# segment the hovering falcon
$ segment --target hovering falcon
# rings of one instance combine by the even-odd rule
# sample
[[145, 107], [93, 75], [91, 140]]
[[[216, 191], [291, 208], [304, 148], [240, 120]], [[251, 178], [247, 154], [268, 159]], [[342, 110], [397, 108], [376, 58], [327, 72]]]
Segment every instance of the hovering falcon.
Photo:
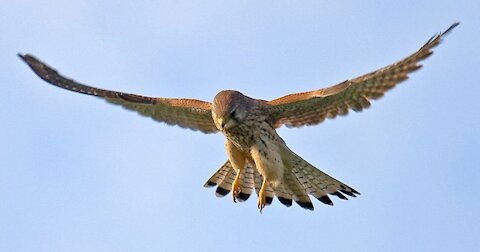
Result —
[[370, 106], [370, 100], [382, 97], [384, 93], [408, 78], [408, 74], [420, 68], [419, 62], [432, 55], [431, 49], [438, 45], [447, 34], [460, 23], [454, 23], [445, 31], [434, 35], [418, 51], [395, 63], [353, 79], [344, 81], [334, 86], [307, 92], [290, 94], [270, 101], [254, 99], [233, 90], [223, 90], [216, 95], [212, 103], [191, 99], [156, 98], [102, 89], [85, 85], [63, 76], [46, 64], [29, 54], [19, 56], [43, 80], [58, 87], [77, 92], [103, 98], [109, 102], [137, 112], [161, 122], [207, 133], [222, 132], [226, 138], [225, 146], [228, 159], [212, 177], [205, 183], [205, 187], [217, 186], [216, 195], [220, 197], [227, 195], [231, 190], [234, 201], [247, 201], [254, 188], [258, 196], [258, 208], [262, 211], [266, 205], [271, 204], [275, 195], [283, 205], [292, 206], [292, 200], [305, 209], [314, 210], [309, 194], [328, 205], [334, 205], [328, 195], [334, 195], [342, 199], [347, 199], [346, 195], [354, 197], [359, 194], [356, 190], [319, 170], [289, 149], [276, 130], [283, 125], [294, 127], [319, 124], [327, 118], [334, 118], [339, 115], [346, 115], [350, 109], [357, 112]]

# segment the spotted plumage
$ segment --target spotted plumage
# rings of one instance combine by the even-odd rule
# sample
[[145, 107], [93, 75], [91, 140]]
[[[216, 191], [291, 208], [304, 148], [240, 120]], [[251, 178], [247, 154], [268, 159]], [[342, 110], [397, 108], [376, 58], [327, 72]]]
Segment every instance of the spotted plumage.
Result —
[[285, 124], [288, 128], [321, 123], [325, 119], [347, 114], [349, 110], [360, 111], [371, 106], [371, 100], [380, 98], [389, 90], [408, 78], [408, 74], [420, 68], [419, 62], [432, 55], [431, 49], [439, 44], [442, 40], [459, 23], [455, 23], [444, 32], [435, 35], [415, 53], [395, 63], [372, 72], [327, 88], [307, 92], [291, 94], [269, 101], [250, 98], [237, 91], [225, 90], [218, 93], [212, 103], [190, 99], [155, 98], [101, 89], [82, 84], [61, 75], [54, 69], [29, 54], [19, 55], [40, 78], [53, 85], [73, 91], [103, 98], [112, 103], [137, 112], [158, 121], [208, 133], [222, 132], [226, 139], [225, 147], [228, 159], [212, 177], [205, 183], [206, 187], [216, 187], [216, 195], [222, 197], [232, 192], [233, 201], [246, 201], [255, 190], [258, 196], [258, 207], [261, 211], [266, 205], [270, 205], [276, 196], [283, 205], [291, 206], [294, 201], [303, 208], [313, 210], [313, 204], [309, 196], [314, 197], [324, 204], [333, 205], [330, 194], [346, 201], [346, 196], [355, 197], [359, 194], [356, 190], [319, 170], [288, 148], [285, 142], [275, 130]]

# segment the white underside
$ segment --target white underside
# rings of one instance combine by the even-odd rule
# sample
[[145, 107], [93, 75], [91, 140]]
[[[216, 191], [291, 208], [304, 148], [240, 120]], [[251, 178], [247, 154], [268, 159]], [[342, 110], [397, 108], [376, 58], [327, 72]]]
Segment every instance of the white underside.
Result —
[[263, 140], [266, 144], [267, 148], [261, 141], [251, 147], [250, 153], [255, 165], [259, 172], [263, 177], [269, 181], [270, 185], [274, 187], [279, 183], [283, 182], [283, 178], [285, 169], [281, 154], [284, 150], [283, 141], [270, 141], [269, 139], [263, 138]]

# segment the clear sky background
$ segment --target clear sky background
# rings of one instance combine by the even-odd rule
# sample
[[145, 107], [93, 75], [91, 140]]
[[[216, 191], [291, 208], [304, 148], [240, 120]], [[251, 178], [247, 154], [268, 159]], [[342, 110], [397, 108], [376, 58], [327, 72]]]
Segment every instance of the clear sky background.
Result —
[[[480, 244], [480, 171], [480, 76], [480, 2], [475, 0], [445, 1], [130, 1], [47, 1], [3, 1], [0, 5], [0, 118], [0, 251], [381, 251], [476, 251]], [[447, 28], [455, 21], [462, 22], [424, 63], [424, 67], [365, 111], [325, 122], [318, 126], [295, 129], [280, 128], [280, 133], [291, 149], [319, 168], [361, 192], [362, 196], [346, 201], [336, 199], [332, 208], [315, 200], [315, 212], [307, 211], [295, 205], [287, 209], [276, 200], [260, 214], [254, 197], [244, 203], [234, 204], [230, 197], [216, 198], [213, 189], [202, 188], [203, 184], [226, 159], [222, 134], [208, 135], [158, 123], [95, 98], [55, 88], [40, 80], [17, 58], [16, 53], [32, 53], [67, 75], [90, 85], [151, 96], [172, 97], [190, 97], [210, 101], [221, 89], [236, 89], [251, 97], [271, 99], [290, 93], [322, 88], [387, 65], [414, 52], [434, 34]]]

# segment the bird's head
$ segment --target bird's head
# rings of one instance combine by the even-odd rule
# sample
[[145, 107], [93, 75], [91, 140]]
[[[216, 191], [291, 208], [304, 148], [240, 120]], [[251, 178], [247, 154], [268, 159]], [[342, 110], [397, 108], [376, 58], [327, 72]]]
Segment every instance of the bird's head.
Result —
[[213, 101], [212, 115], [216, 126], [219, 130], [227, 130], [233, 128], [239, 124], [247, 115], [248, 107], [250, 104], [249, 98], [245, 96], [241, 93], [237, 91], [229, 90], [223, 90], [216, 95]]

